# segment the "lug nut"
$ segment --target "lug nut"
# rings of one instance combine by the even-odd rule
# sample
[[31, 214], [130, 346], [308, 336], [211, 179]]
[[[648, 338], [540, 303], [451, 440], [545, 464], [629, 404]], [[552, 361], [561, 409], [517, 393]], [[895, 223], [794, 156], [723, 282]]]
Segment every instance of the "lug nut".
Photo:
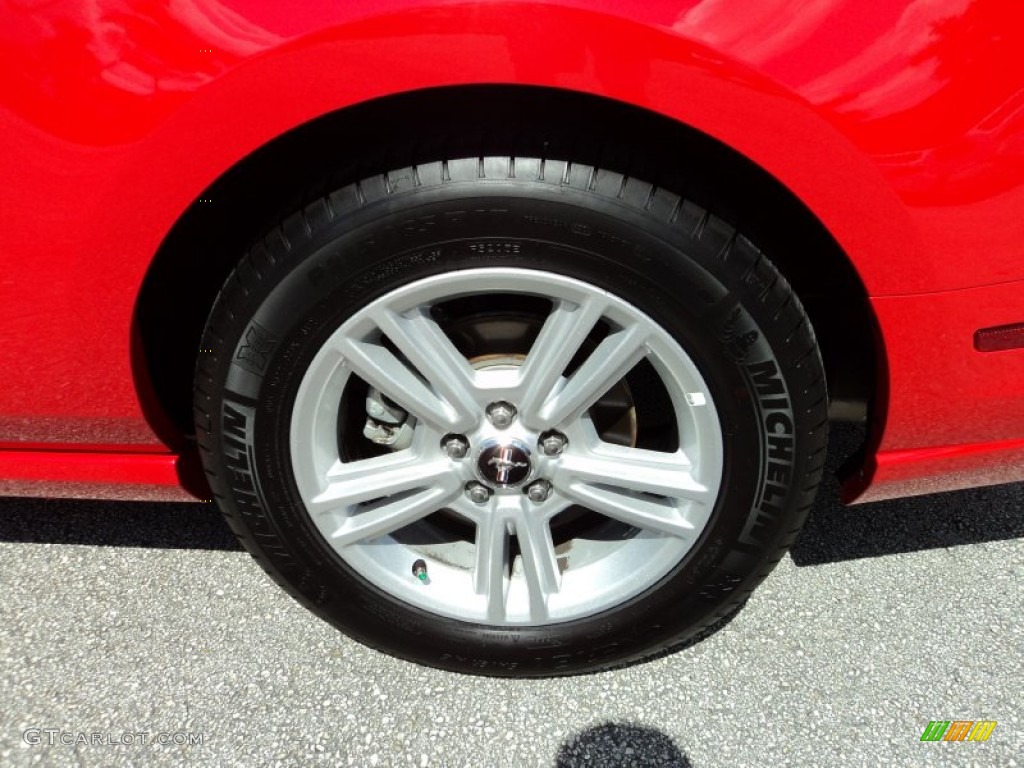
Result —
[[468, 454], [469, 448], [469, 444], [467, 439], [460, 435], [448, 435], [442, 441], [442, 447], [448, 457], [454, 459], [462, 459]]
[[515, 419], [517, 414], [516, 408], [510, 403], [503, 401], [498, 401], [489, 405], [486, 412], [488, 418], [492, 425], [499, 429], [504, 429], [511, 425]]
[[549, 497], [552, 491], [552, 486], [548, 481], [542, 480], [537, 480], [529, 485], [526, 490], [527, 495], [530, 500], [536, 503], [542, 503]]
[[465, 491], [468, 498], [475, 503], [480, 504], [486, 503], [490, 499], [491, 491], [487, 487], [480, 483], [475, 482], [467, 484]]
[[541, 436], [539, 443], [539, 448], [544, 455], [551, 456], [558, 456], [563, 452], [568, 442], [566, 437], [562, 434], [558, 432], [548, 432]]

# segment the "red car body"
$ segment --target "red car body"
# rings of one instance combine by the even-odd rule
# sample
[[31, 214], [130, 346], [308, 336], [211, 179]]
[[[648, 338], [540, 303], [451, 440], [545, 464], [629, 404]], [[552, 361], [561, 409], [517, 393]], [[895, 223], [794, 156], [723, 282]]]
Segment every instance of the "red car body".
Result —
[[[140, 320], [159, 253], [161, 275], [174, 274], [176, 259], [167, 246], [178, 225], [204, 207], [220, 206], [217, 182], [280, 137], [325, 115], [345, 116], [359, 105], [404, 94], [472, 86], [524, 86], [582, 93], [649, 111], [705, 134], [745, 157], [793, 194], [828, 232], [853, 268], [868, 301], [862, 333], [873, 354], [866, 448], [844, 482], [846, 500], [866, 500], [1024, 479], [1024, 339], [1011, 327], [1024, 321], [1024, 12], [1016, 0], [894, 0], [885, 4], [842, 0], [766, 0], [752, 5], [718, 0], [567, 0], [492, 2], [417, 0], [281, 3], [264, 0], [4, 0], [0, 5], [0, 372], [0, 492], [23, 495], [177, 499], [208, 495], [182, 426], [171, 418], [150, 364], [176, 336], [175, 322], [146, 330]], [[189, 282], [203, 283], [202, 270], [181, 260]], [[184, 291], [173, 297], [184, 309], [201, 300]]]

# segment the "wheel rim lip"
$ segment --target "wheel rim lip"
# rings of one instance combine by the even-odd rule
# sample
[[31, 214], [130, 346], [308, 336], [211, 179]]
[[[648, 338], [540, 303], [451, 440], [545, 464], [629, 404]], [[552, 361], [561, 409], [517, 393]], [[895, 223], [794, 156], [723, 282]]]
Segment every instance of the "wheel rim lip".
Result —
[[[699, 478], [710, 490], [712, 500], [719, 496], [725, 457], [720, 422], [711, 393], [696, 364], [677, 341], [640, 309], [607, 290], [575, 278], [535, 269], [495, 267], [460, 270], [420, 279], [389, 292], [364, 306], [338, 327], [317, 352], [303, 376], [293, 407], [289, 441], [294, 479], [307, 513], [326, 469], [340, 458], [335, 430], [342, 394], [351, 374], [342, 357], [326, 376], [318, 366], [331, 353], [332, 341], [341, 335], [362, 340], [378, 331], [370, 315], [380, 306], [401, 313], [460, 296], [484, 293], [520, 294], [577, 302], [598, 295], [610, 302], [603, 318], [621, 324], [643, 318], [655, 329], [649, 344], [649, 359], [671, 399], [681, 444], [685, 426], [691, 451], [695, 445]], [[650, 589], [684, 560], [700, 537], [711, 518], [713, 503], [694, 518], [699, 524], [689, 542], [657, 535], [641, 528], [612, 546], [590, 543], [578, 571], [562, 573], [562, 587], [550, 616], [538, 623], [513, 612], [499, 621], [489, 620], [477, 601], [465, 600], [465, 573], [448, 573], [445, 553], [429, 546], [411, 547], [393, 533], [368, 542], [341, 547], [332, 538], [333, 524], [310, 514], [309, 518], [330, 550], [371, 585], [414, 607], [462, 621], [498, 626], [553, 624], [591, 616], [615, 607]], [[481, 442], [499, 435], [504, 439], [523, 439], [521, 428], [496, 430], [483, 423], [472, 433], [470, 455], [460, 460], [465, 478], [480, 479], [474, 461]], [[496, 489], [506, 499], [543, 475], [546, 467], [561, 456], [547, 457], [539, 449], [531, 452], [532, 466], [528, 477], [513, 487]], [[411, 576], [406, 565], [424, 557], [432, 557], [431, 584], [447, 587], [448, 591], [426, 589]], [[428, 451], [438, 435], [417, 428], [411, 451]], [[582, 423], [565, 426], [569, 442], [591, 440]], [[705, 403], [698, 409], [686, 402], [686, 392], [702, 391]]]

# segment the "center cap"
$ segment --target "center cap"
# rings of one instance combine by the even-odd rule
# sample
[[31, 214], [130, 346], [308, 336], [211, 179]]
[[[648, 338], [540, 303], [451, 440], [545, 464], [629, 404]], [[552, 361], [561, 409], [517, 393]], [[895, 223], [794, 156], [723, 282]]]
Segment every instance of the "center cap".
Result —
[[481, 477], [488, 483], [502, 487], [511, 487], [522, 483], [531, 473], [530, 451], [525, 444], [518, 440], [512, 439], [499, 440], [493, 439], [484, 442], [478, 458], [477, 469]]

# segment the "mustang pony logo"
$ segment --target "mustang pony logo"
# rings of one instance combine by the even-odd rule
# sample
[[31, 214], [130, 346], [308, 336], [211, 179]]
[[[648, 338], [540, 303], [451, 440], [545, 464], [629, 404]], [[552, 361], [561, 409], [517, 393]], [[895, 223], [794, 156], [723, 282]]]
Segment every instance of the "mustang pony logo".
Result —
[[529, 466], [527, 462], [518, 462], [502, 457], [491, 457], [487, 463], [489, 465], [497, 467], [501, 471], [506, 471], [513, 468], [520, 467], [525, 467]]
[[506, 487], [522, 482], [530, 474], [529, 450], [518, 441], [514, 440], [507, 444], [490, 445], [483, 450], [479, 460], [478, 468], [483, 477], [493, 482]]

